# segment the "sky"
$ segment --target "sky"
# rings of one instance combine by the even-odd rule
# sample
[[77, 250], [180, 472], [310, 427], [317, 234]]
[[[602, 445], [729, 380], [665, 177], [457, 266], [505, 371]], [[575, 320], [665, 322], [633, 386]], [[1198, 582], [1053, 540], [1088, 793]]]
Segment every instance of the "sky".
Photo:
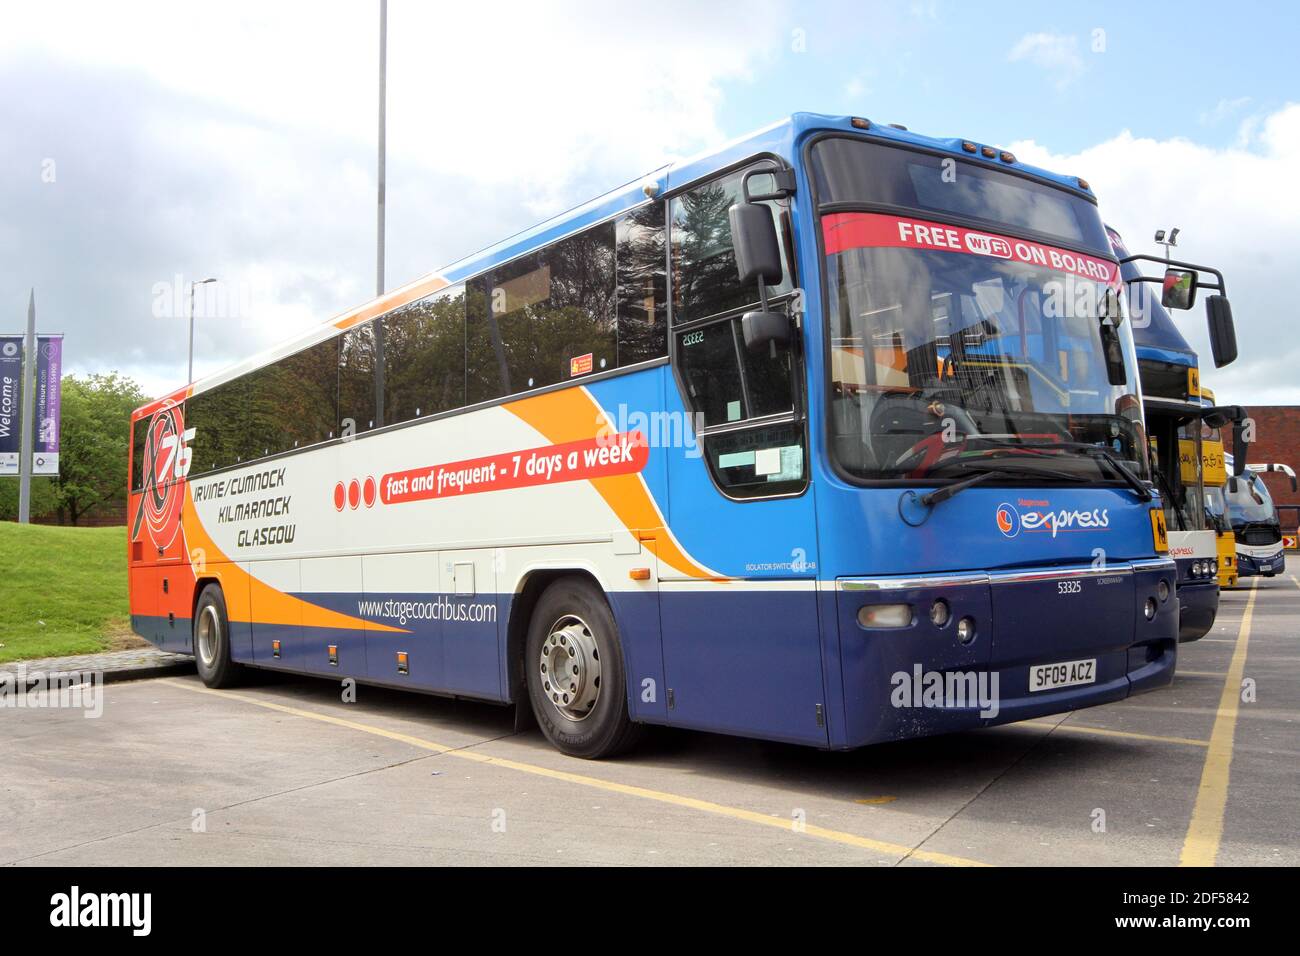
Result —
[[[387, 287], [399, 285], [660, 166], [798, 111], [861, 115], [936, 136], [960, 136], [1011, 148], [1020, 159], [1090, 180], [1108, 221], [1135, 251], [1155, 252], [1153, 230], [1180, 226], [1179, 255], [1223, 270], [1236, 317], [1241, 357], [1225, 370], [1203, 369], [1203, 380], [1227, 404], [1300, 404], [1300, 348], [1286, 282], [1300, 278], [1300, 80], [1294, 57], [1300, 14], [1295, 4], [1201, 3], [1146, 9], [1132, 3], [788, 2], [613, 4], [607, 2], [447, 3], [389, 0]], [[43, 2], [0, 10], [0, 332], [22, 331], [30, 288], [35, 288], [40, 330], [65, 333], [65, 367], [73, 373], [121, 371], [156, 396], [184, 384], [187, 352], [186, 291], [191, 280], [215, 277], [198, 304], [195, 377], [220, 369], [374, 295], [378, 2]], [[1200, 307], [1177, 318], [1192, 347], [1209, 356], [1204, 313]]]

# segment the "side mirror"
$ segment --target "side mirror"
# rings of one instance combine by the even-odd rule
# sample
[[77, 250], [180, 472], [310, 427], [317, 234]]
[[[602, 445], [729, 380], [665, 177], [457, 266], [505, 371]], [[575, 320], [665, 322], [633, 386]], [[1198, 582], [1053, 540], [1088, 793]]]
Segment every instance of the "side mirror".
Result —
[[776, 228], [769, 207], [747, 202], [731, 205], [729, 212], [733, 248], [740, 282], [744, 285], [760, 280], [764, 285], [778, 283], [783, 275], [782, 264]]
[[1246, 410], [1240, 406], [1214, 406], [1204, 410], [1201, 415], [1202, 420], [1210, 427], [1216, 429], [1221, 429], [1238, 420], [1246, 418]]
[[1247, 444], [1245, 437], [1245, 408], [1240, 408], [1241, 414], [1234, 417], [1232, 430], [1233, 442], [1233, 458], [1232, 477], [1230, 482], [1231, 490], [1236, 494], [1237, 488], [1237, 477], [1244, 473], [1246, 466]]
[[1212, 352], [1216, 367], [1222, 367], [1234, 361], [1239, 356], [1235, 334], [1235, 327], [1230, 303], [1226, 296], [1215, 294], [1207, 298], [1207, 313]]
[[1193, 271], [1169, 268], [1164, 275], [1161, 303], [1166, 309], [1186, 310], [1191, 308], [1195, 301], [1198, 280], [1197, 273]]
[[792, 338], [792, 331], [789, 317], [783, 313], [764, 311], [745, 312], [741, 320], [741, 327], [746, 348], [752, 352], [758, 352], [768, 348], [788, 348]]

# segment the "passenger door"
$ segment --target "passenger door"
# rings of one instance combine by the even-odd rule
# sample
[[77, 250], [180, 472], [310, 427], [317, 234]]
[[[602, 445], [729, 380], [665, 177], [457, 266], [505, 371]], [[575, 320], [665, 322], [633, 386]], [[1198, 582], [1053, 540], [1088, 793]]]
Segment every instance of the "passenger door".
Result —
[[[815, 519], [809, 486], [802, 363], [798, 347], [752, 351], [745, 348], [740, 316], [758, 305], [758, 287], [740, 287], [731, 246], [728, 209], [740, 196], [741, 171], [700, 186], [670, 200], [673, 380], [667, 391], [668, 411], [689, 416], [695, 447], [667, 449], [670, 527], [691, 561], [659, 564], [668, 722], [704, 729], [824, 745], [827, 739], [821, 641], [818, 623]], [[795, 284], [788, 265], [782, 282], [768, 289], [771, 310], [788, 310]], [[784, 232], [784, 209], [771, 204], [779, 228]]]

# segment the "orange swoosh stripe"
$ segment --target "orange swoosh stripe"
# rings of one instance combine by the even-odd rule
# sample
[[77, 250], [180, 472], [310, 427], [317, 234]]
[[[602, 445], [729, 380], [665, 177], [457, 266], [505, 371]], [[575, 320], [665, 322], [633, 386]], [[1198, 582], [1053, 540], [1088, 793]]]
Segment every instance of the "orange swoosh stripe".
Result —
[[[252, 622], [256, 624], [301, 626], [400, 633], [410, 633], [406, 629], [380, 624], [327, 609], [275, 589], [256, 578], [226, 556], [204, 529], [193, 503], [188, 482], [182, 520], [191, 559], [197, 549], [201, 549], [205, 563], [221, 565], [214, 573], [220, 577], [229, 615], [232, 620]], [[196, 577], [200, 575], [200, 567], [191, 563]]]
[[[640, 538], [659, 559], [678, 571], [697, 578], [720, 579], [718, 575], [693, 561], [671, 536], [641, 474], [624, 474], [588, 480], [628, 529]], [[535, 429], [552, 443], [557, 444], [594, 438], [608, 422], [606, 415], [585, 388], [569, 388], [509, 403], [503, 406]]]
[[407, 303], [414, 301], [448, 286], [450, 283], [440, 275], [431, 274], [384, 295], [331, 320], [332, 325], [341, 330], [346, 330]]

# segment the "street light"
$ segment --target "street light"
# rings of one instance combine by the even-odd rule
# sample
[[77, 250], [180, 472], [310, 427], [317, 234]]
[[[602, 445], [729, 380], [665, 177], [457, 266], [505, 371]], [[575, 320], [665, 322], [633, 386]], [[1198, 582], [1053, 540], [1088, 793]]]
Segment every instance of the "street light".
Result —
[[216, 282], [216, 278], [210, 277], [196, 281], [191, 281], [190, 285], [189, 308], [189, 346], [188, 371], [187, 382], [193, 384], [193, 355], [194, 333], [194, 299], [196, 286]]
[[1164, 246], [1166, 262], [1170, 262], [1170, 248], [1177, 246], [1177, 238], [1181, 229], [1174, 227], [1169, 232], [1166, 238], [1166, 231], [1162, 229], [1156, 231], [1154, 239], [1156, 243]]

